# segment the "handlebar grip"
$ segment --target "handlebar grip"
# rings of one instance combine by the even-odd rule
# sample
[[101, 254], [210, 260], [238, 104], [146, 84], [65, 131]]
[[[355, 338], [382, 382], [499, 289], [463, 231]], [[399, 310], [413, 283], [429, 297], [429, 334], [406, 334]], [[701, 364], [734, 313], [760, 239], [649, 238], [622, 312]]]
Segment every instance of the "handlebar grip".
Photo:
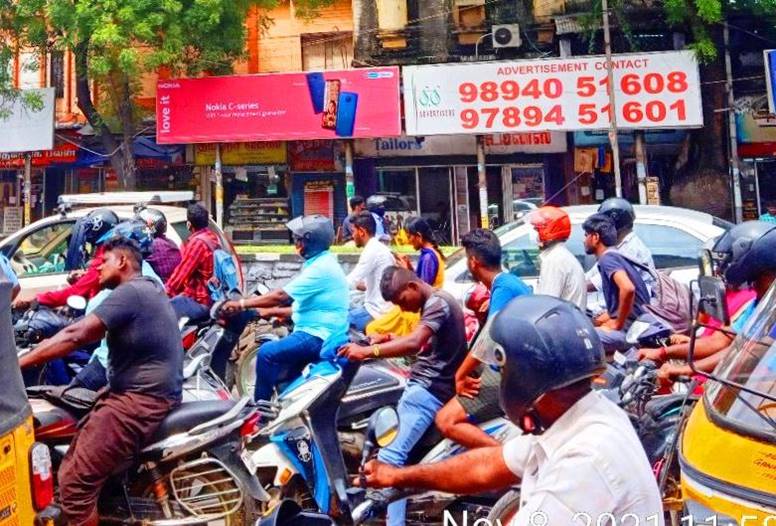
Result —
[[360, 524], [383, 513], [389, 504], [393, 502], [410, 496], [412, 492], [408, 490], [402, 490], [390, 488], [385, 489], [370, 491], [363, 502], [354, 508], [352, 515], [353, 523], [356, 525]]

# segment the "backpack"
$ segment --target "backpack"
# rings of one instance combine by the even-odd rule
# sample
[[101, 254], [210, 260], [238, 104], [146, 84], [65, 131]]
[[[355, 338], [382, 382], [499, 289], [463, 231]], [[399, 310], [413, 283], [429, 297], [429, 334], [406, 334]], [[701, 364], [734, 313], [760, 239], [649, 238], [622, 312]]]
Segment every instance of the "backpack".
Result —
[[227, 299], [233, 291], [240, 293], [238, 272], [232, 255], [219, 245], [213, 246], [207, 240], [203, 240], [213, 253], [213, 277], [208, 283], [208, 287], [211, 299], [215, 302], [221, 301]]
[[687, 334], [692, 324], [691, 305], [691, 293], [689, 287], [678, 281], [665, 272], [657, 270], [633, 260], [624, 254], [620, 253], [625, 259], [633, 265], [648, 272], [655, 280], [651, 304], [644, 306], [645, 310], [653, 314], [669, 324], [676, 333]]

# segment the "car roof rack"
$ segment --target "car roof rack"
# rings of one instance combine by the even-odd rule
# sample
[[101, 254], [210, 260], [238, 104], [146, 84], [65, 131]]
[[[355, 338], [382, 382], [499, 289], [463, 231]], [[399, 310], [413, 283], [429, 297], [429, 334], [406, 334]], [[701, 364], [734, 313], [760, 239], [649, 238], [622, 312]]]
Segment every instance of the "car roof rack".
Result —
[[74, 194], [67, 194], [59, 196], [58, 203], [61, 205], [78, 206], [93, 205], [91, 206], [128, 204], [135, 205], [147, 205], [171, 203], [185, 202], [193, 200], [195, 194], [191, 191], [152, 191], [148, 192], [117, 192]]

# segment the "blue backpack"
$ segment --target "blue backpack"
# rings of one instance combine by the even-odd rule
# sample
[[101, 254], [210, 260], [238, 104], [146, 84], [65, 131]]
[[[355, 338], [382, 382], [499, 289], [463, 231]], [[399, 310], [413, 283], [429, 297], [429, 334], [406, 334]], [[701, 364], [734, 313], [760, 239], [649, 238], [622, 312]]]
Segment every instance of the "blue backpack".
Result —
[[213, 252], [213, 278], [208, 284], [211, 299], [215, 302], [228, 299], [232, 292], [240, 293], [238, 270], [231, 254], [225, 250], [220, 246], [213, 247], [209, 242], [204, 241]]

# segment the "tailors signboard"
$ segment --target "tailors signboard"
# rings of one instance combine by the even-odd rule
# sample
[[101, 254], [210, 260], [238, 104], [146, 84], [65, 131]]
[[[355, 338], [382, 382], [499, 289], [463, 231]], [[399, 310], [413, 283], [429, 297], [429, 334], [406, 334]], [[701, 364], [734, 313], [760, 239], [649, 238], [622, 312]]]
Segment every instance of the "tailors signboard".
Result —
[[401, 134], [398, 67], [385, 67], [335, 71], [212, 77], [193, 79], [162, 80], [157, 84], [157, 142], [167, 144], [218, 142], [298, 140], [393, 136]]
[[[441, 65], [409, 66], [403, 69], [406, 130], [408, 135], [458, 134], [489, 134], [499, 132], [567, 131], [609, 128], [611, 110], [608, 95], [607, 61], [602, 55], [573, 58]], [[703, 122], [698, 64], [692, 51], [666, 52], [615, 55], [612, 60], [618, 127], [628, 129], [701, 127]]]

